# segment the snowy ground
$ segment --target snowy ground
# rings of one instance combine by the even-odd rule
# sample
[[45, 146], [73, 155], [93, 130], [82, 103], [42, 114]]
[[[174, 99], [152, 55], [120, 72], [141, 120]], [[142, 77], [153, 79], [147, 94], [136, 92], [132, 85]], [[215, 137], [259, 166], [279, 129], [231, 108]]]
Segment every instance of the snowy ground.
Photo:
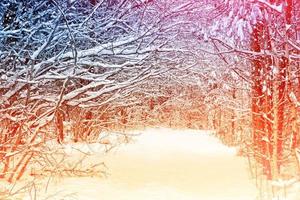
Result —
[[257, 195], [257, 191], [249, 177], [247, 170], [247, 164], [245, 159], [235, 156], [235, 150], [225, 146], [207, 132], [202, 131], [161, 129], [147, 129], [130, 144], [124, 145], [105, 155], [99, 155], [99, 161], [105, 161], [109, 172], [107, 178], [63, 178], [58, 182], [49, 184], [47, 192], [44, 190], [44, 198], [40, 197], [38, 199], [51, 199], [107, 200], [218, 200], [254, 200]]

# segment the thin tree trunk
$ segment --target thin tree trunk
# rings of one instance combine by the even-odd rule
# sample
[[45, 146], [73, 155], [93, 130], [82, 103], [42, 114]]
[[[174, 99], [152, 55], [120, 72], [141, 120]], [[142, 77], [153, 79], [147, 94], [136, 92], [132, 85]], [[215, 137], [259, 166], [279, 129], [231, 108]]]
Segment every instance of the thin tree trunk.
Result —
[[[260, 111], [261, 113], [261, 106], [263, 101], [262, 98], [263, 95], [262, 88], [263, 87], [261, 77], [261, 70], [263, 69], [263, 65], [260, 57], [257, 57], [253, 59], [252, 66], [252, 74], [251, 74], [253, 82], [252, 85], [252, 92], [251, 96], [252, 102], [251, 101], [252, 107], [251, 105], [252, 117], [252, 130], [253, 140], [254, 150], [259, 153], [262, 153], [262, 134], [264, 130], [264, 126], [262, 117]], [[258, 22], [254, 27], [251, 36], [251, 49], [256, 52], [260, 52], [261, 48], [260, 45], [261, 41], [261, 37], [263, 29], [263, 24], [262, 22]], [[258, 156], [256, 159], [259, 160]]]
[[[235, 135], [235, 131], [236, 127], [235, 122], [236, 118], [234, 109], [232, 110], [231, 123], [231, 133], [233, 137]], [[233, 101], [236, 101], [236, 88], [233, 88], [232, 95]]]

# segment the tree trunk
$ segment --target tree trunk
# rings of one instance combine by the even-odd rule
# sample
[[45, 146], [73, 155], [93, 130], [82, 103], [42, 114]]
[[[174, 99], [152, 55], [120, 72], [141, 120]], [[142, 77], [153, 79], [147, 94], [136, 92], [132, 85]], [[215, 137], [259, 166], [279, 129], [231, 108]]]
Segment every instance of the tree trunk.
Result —
[[[265, 61], [264, 57], [258, 57], [258, 56], [253, 59], [252, 64], [252, 98], [252, 104], [251, 108], [252, 112], [252, 122], [253, 140], [253, 144], [255, 152], [257, 153], [256, 160], [261, 161], [263, 165], [265, 175], [270, 179], [272, 177], [271, 172], [270, 165], [270, 161], [268, 158], [270, 154], [270, 150], [271, 146], [269, 139], [272, 133], [270, 127], [266, 121], [269, 120], [264, 117], [271, 117], [267, 114], [270, 109], [270, 98], [267, 93], [268, 93], [268, 84], [263, 73], [267, 73], [265, 66]], [[252, 51], [257, 52], [261, 51], [264, 40], [264, 29], [265, 23], [259, 20], [254, 27], [250, 39], [251, 45], [250, 47]], [[257, 155], [261, 155], [261, 158]]]

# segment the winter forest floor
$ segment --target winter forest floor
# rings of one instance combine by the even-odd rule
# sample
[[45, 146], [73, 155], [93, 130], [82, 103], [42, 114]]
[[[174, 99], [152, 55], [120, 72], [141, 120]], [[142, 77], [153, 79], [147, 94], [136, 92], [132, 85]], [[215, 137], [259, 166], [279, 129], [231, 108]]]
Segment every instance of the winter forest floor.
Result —
[[[178, 200], [254, 200], [257, 196], [257, 190], [254, 182], [250, 177], [247, 167], [247, 162], [245, 158], [241, 157], [237, 157], [235, 149], [227, 147], [222, 144], [207, 131], [161, 129], [147, 129], [139, 136], [134, 138], [130, 143], [122, 145], [103, 155], [103, 153], [97, 153], [92, 162], [100, 162], [104, 161], [107, 167], [107, 174], [105, 178], [93, 177], [80, 177], [58, 178], [54, 181], [50, 181], [49, 186], [45, 181], [42, 185], [42, 190], [36, 194], [36, 199], [54, 199], [103, 200]], [[22, 199], [34, 199], [28, 195]]]

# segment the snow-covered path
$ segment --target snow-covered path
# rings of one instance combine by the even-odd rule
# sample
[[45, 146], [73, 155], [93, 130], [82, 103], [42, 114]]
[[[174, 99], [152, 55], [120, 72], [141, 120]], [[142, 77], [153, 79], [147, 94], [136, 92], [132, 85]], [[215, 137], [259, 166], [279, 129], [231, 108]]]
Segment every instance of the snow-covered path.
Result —
[[64, 194], [74, 194], [62, 199], [97, 200], [254, 200], [257, 192], [253, 183], [249, 178], [246, 160], [235, 156], [235, 151], [223, 145], [216, 139], [208, 133], [203, 131], [159, 129], [148, 129], [132, 143], [122, 146], [114, 151], [104, 156], [99, 156], [99, 160], [104, 159], [109, 169], [109, 174], [107, 178], [68, 178], [64, 179], [56, 185], [51, 184], [48, 190], [48, 194], [63, 191]]

